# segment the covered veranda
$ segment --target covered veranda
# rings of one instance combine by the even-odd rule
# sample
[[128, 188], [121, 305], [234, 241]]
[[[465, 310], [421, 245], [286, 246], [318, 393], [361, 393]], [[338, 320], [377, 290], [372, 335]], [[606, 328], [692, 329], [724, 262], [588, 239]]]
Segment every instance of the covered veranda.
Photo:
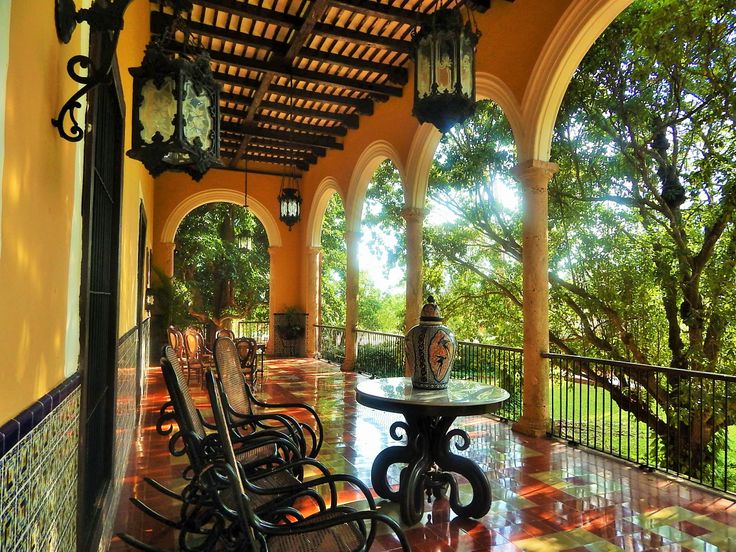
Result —
[[[0, 194], [0, 296], [4, 358], [0, 400], [0, 550], [106, 550], [116, 529], [151, 537], [151, 526], [131, 515], [121, 498], [138, 492], [142, 475], [175, 476], [180, 466], [163, 452], [166, 443], [152, 432], [153, 415], [164, 397], [159, 371], [148, 364], [158, 358], [157, 321], [146, 308], [146, 290], [155, 286], [153, 267], [171, 277], [175, 261], [175, 235], [180, 222], [193, 209], [210, 202], [245, 203], [244, 174], [248, 174], [247, 205], [264, 226], [269, 241], [271, 336], [274, 314], [295, 306], [307, 314], [307, 357], [317, 352], [320, 240], [323, 215], [333, 193], [343, 198], [348, 222], [346, 349], [340, 373], [334, 366], [302, 359], [270, 360], [260, 392], [269, 397], [294, 396], [317, 405], [328, 424], [327, 466], [365, 478], [375, 451], [352, 446], [362, 430], [387, 440], [387, 420], [354, 404], [358, 284], [358, 240], [363, 199], [375, 167], [389, 158], [401, 173], [407, 234], [406, 327], [415, 324], [422, 302], [422, 231], [430, 166], [441, 135], [429, 124], [420, 125], [411, 115], [413, 81], [408, 50], [415, 16], [435, 9], [435, 3], [340, 1], [289, 2], [195, 1], [190, 27], [212, 53], [212, 69], [221, 85], [222, 169], [212, 169], [198, 182], [179, 172], [152, 177], [140, 163], [123, 155], [131, 141], [132, 81], [127, 69], [139, 65], [150, 36], [161, 34], [171, 15], [155, 2], [136, 1], [127, 9], [110, 80], [85, 99], [77, 115], [88, 134], [79, 142], [63, 141], [49, 122], [78, 87], [65, 73], [70, 57], [96, 51], [85, 22], [65, 44], [56, 37], [53, 2], [8, 0], [0, 5]], [[479, 521], [454, 521], [441, 501], [435, 502], [431, 516], [409, 530], [417, 549], [486, 550], [493, 546], [534, 550], [679, 547], [700, 550], [733, 548], [731, 500], [545, 439], [550, 427], [549, 388], [547, 187], [556, 170], [550, 149], [557, 112], [577, 65], [599, 35], [631, 2], [627, 0], [494, 1], [486, 12], [474, 14], [481, 32], [476, 65], [477, 97], [495, 101], [503, 110], [514, 132], [518, 164], [514, 173], [524, 197], [523, 410], [512, 426], [488, 418], [468, 419], [475, 445], [468, 453], [487, 470], [495, 491], [492, 512]], [[302, 221], [289, 231], [279, 220], [278, 190], [292, 164], [301, 171]], [[108, 172], [98, 170], [102, 158], [111, 158]], [[345, 43], [369, 49], [345, 51]], [[108, 104], [104, 117], [96, 109]]]
[[[525, 436], [513, 431], [510, 424], [489, 416], [464, 417], [456, 424], [466, 430], [472, 439], [471, 448], [463, 454], [479, 464], [491, 483], [492, 499], [490, 512], [478, 520], [458, 517], [450, 510], [448, 499], [434, 499], [417, 525], [404, 527], [413, 551], [451, 551], [660, 550], [729, 550], [736, 546], [733, 527], [736, 522], [733, 501], [710, 492], [583, 449], [571, 448], [561, 441]], [[258, 394], [272, 402], [302, 402], [315, 405], [325, 425], [325, 443], [318, 457], [332, 472], [352, 474], [370, 483], [373, 458], [385, 447], [396, 444], [389, 435], [389, 427], [402, 416], [370, 409], [355, 402], [355, 385], [369, 377], [351, 372], [340, 372], [337, 365], [311, 359], [268, 359], [263, 379], [255, 386]], [[135, 496], [164, 515], [175, 518], [179, 504], [142, 481], [147, 476], [177, 488], [183, 484], [181, 473], [188, 463], [182, 458], [173, 458], [168, 449], [168, 437], [155, 432], [160, 407], [168, 398], [158, 367], [148, 370], [148, 395], [144, 402], [140, 428], [132, 448], [114, 531], [126, 532], [150, 544], [168, 549], [175, 545], [176, 532], [151, 519], [124, 499]], [[395, 537], [383, 533], [371, 550], [400, 550]], [[398, 505], [378, 498], [379, 510], [400, 521]], [[353, 488], [340, 489], [342, 501], [354, 504], [361, 498]], [[197, 402], [209, 417], [207, 394], [195, 389]], [[130, 550], [116, 536], [110, 550]], [[461, 499], [468, 501], [468, 483], [461, 484]], [[398, 485], [398, 468], [390, 473], [389, 482]]]

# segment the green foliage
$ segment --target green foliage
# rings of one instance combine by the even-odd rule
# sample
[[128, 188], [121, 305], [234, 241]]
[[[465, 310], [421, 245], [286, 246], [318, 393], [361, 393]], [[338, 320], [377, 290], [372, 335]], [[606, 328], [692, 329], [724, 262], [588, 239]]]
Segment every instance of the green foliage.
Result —
[[175, 308], [189, 312], [189, 320], [212, 320], [219, 324], [226, 317], [245, 319], [264, 318], [268, 315], [269, 263], [267, 236], [263, 227], [253, 214], [241, 207], [227, 203], [214, 203], [199, 207], [186, 216], [179, 227], [176, 238], [175, 278], [173, 283]]
[[372, 331], [393, 332], [403, 333], [405, 303], [403, 295], [392, 294], [379, 290], [372, 282], [367, 274], [361, 274], [360, 283], [358, 309], [358, 327]]
[[358, 357], [356, 360], [356, 370], [363, 372], [369, 373], [376, 377], [396, 377], [403, 376], [404, 370], [403, 355], [397, 355], [395, 349], [381, 345], [362, 344], [358, 349]]
[[[552, 156], [561, 169], [549, 185], [550, 339], [563, 352], [676, 367], [736, 373], [735, 341], [736, 287], [733, 283], [736, 269], [736, 138], [734, 131], [736, 96], [736, 6], [723, 0], [706, 0], [694, 6], [673, 0], [637, 1], [611, 25], [583, 59], [564, 99], [556, 125]], [[521, 278], [521, 193], [508, 177], [514, 163], [513, 138], [500, 109], [486, 102], [463, 128], [456, 128], [443, 137], [433, 167], [429, 192], [434, 210], [441, 206], [447, 221], [427, 229], [427, 285], [443, 299], [446, 313], [461, 335], [477, 327], [478, 338], [506, 340], [513, 331], [520, 338]], [[689, 413], [698, 406], [688, 401], [675, 381], [648, 379], [636, 371], [625, 378], [600, 375], [585, 367], [585, 377], [607, 377], [611, 399], [658, 433], [668, 464], [697, 477], [700, 468], [681, 452], [702, 446], [715, 456], [714, 441], [703, 442], [702, 432], [719, 436], [736, 418], [733, 404], [729, 412], [692, 419]], [[664, 411], [678, 429], [673, 432], [657, 420]], [[682, 408], [671, 407], [671, 397], [678, 397]], [[723, 395], [713, 389], [715, 404]]]
[[341, 199], [338, 194], [334, 194], [328, 204], [324, 217], [321, 236], [322, 251], [320, 300], [321, 306], [321, 321], [323, 325], [344, 326], [346, 305], [345, 274], [347, 263], [347, 252], [345, 240], [346, 225], [345, 212]]

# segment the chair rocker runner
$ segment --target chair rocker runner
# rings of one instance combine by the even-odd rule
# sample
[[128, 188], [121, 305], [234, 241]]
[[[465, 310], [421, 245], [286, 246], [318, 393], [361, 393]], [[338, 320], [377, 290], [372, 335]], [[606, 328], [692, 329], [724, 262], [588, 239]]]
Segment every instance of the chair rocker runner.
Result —
[[[321, 448], [323, 439], [323, 428], [321, 420], [313, 408], [303, 403], [268, 403], [258, 400], [254, 395], [241, 370], [237, 348], [234, 342], [226, 338], [218, 338], [215, 343], [215, 364], [224, 392], [226, 414], [232, 422], [242, 427], [249, 424], [252, 431], [277, 430], [297, 439], [303, 456], [315, 458]], [[314, 426], [298, 421], [291, 415], [291, 411], [300, 412], [312, 419]], [[267, 414], [266, 410], [276, 410], [277, 413]], [[254, 406], [258, 408], [258, 412], [254, 411]]]

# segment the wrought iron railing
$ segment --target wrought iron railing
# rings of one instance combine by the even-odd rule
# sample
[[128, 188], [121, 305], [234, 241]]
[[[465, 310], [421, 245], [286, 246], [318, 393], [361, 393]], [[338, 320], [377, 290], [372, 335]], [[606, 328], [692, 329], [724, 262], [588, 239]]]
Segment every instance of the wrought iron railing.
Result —
[[357, 330], [356, 364], [354, 369], [375, 377], [395, 377], [404, 375], [405, 356], [404, 335], [362, 330]]
[[237, 326], [236, 337], [241, 338], [246, 337], [254, 339], [260, 344], [264, 344], [268, 342], [269, 336], [269, 320], [261, 320], [251, 321], [239, 320]]
[[[451, 377], [487, 383], [501, 387], [509, 392], [511, 396], [497, 413], [500, 417], [511, 420], [516, 420], [521, 416], [523, 372], [522, 349], [461, 341], [458, 345], [458, 350]], [[362, 330], [357, 330], [357, 347], [356, 370], [378, 377], [404, 376], [405, 352], [404, 335]]]
[[551, 365], [550, 405], [552, 435], [637, 464], [646, 469], [662, 471], [729, 493], [736, 493], [736, 386], [736, 376], [556, 354], [545, 354]]
[[315, 325], [317, 332], [317, 340], [318, 352], [321, 358], [326, 361], [341, 364], [345, 358], [345, 336], [344, 327], [321, 325]]
[[523, 364], [523, 349], [463, 341], [459, 341], [457, 356], [452, 369], [452, 377], [495, 385], [504, 389], [510, 394], [509, 398], [495, 414], [509, 420], [517, 420], [522, 414]]

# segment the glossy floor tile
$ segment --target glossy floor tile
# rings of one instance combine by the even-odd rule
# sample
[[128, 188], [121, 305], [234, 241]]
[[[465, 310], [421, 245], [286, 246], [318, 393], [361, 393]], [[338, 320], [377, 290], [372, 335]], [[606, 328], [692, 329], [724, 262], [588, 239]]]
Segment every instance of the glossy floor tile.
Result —
[[[636, 469], [632, 466], [550, 440], [529, 438], [513, 433], [508, 425], [486, 417], [459, 418], [456, 425], [466, 430], [473, 441], [464, 453], [482, 467], [491, 483], [493, 498], [490, 513], [478, 520], [457, 518], [444, 498], [427, 505], [421, 523], [405, 529], [414, 551], [583, 551], [646, 551], [650, 550], [693, 551], [736, 551], [736, 504], [709, 492]], [[276, 402], [305, 402], [316, 406], [325, 426], [325, 443], [318, 458], [333, 471], [354, 474], [370, 486], [370, 470], [375, 455], [393, 442], [387, 429], [401, 417], [356, 405], [354, 387], [363, 376], [340, 373], [336, 367], [321, 362], [298, 359], [268, 360], [264, 377], [255, 390], [260, 397]], [[134, 444], [124, 494], [116, 524], [116, 531], [125, 531], [151, 544], [175, 549], [174, 532], [158, 524], [132, 507], [125, 497], [135, 496], [171, 517], [176, 515], [175, 503], [143, 483], [142, 476], [150, 476], [176, 489], [184, 485], [180, 477], [185, 461], [168, 453], [168, 440], [154, 431], [159, 408], [167, 398], [159, 368], [151, 368], [148, 374], [148, 394], [144, 402], [140, 432]], [[372, 550], [394, 550], [398, 545], [391, 535], [380, 535]], [[398, 507], [381, 500], [381, 509], [398, 520]], [[341, 501], [357, 500], [354, 492], [342, 488]], [[195, 388], [196, 398], [208, 413], [205, 393]], [[126, 545], [115, 539], [109, 550], [129, 550]], [[389, 474], [389, 481], [398, 482], [398, 471]], [[461, 497], [468, 492], [467, 485], [461, 485]]]

